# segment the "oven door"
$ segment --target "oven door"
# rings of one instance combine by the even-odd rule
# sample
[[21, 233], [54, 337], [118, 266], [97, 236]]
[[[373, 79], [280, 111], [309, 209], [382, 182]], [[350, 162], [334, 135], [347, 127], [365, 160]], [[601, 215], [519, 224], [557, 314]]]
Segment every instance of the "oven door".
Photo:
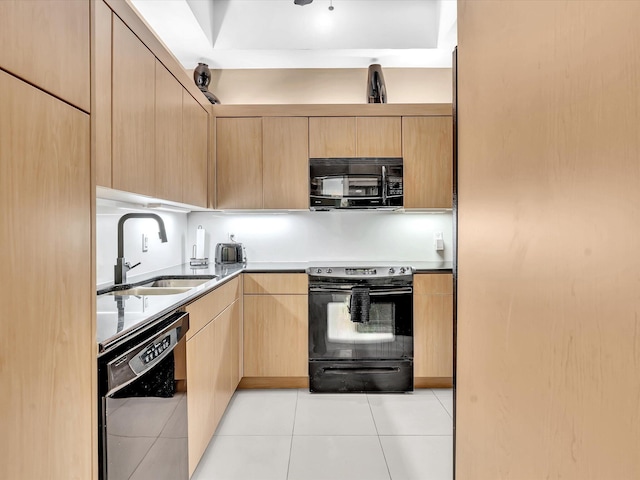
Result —
[[[411, 287], [363, 287], [359, 285], [343, 285], [334, 287], [324, 286], [309, 286], [309, 360], [382, 360], [413, 359], [413, 304]], [[360, 306], [352, 297], [355, 291], [354, 287], [358, 288], [357, 295], [369, 295], [361, 300]], [[369, 309], [362, 318], [362, 308]]]

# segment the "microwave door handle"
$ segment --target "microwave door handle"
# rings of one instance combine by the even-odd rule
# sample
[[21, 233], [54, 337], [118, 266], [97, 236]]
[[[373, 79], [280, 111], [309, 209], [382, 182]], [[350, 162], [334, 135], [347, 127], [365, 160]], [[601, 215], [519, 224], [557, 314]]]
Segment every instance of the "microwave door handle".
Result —
[[381, 183], [382, 195], [382, 204], [385, 205], [387, 204], [387, 195], [386, 186], [387, 182], [386, 179], [387, 175], [386, 172], [386, 167], [384, 164], [381, 169], [382, 173]]

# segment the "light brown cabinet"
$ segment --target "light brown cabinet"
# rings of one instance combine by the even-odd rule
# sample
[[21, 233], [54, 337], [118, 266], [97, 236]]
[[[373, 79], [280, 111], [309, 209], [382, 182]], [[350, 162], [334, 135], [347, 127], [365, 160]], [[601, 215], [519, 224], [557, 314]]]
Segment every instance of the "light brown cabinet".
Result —
[[264, 208], [301, 209], [308, 208], [308, 121], [306, 117], [278, 117], [226, 118], [216, 118], [217, 158], [217, 209], [260, 209]]
[[93, 61], [93, 89], [91, 113], [91, 123], [93, 142], [93, 151], [96, 174], [96, 185], [112, 188], [112, 119], [111, 115], [112, 95], [112, 18], [113, 14], [110, 8], [102, 1], [97, 1], [93, 4], [92, 17], [92, 34], [91, 53]]
[[305, 209], [309, 207], [309, 192], [308, 185], [309, 181], [308, 150], [308, 119], [304, 117], [263, 117], [263, 207], [267, 209]]
[[187, 355], [188, 404], [189, 471], [193, 473], [213, 434], [242, 376], [242, 307], [240, 278], [236, 278], [185, 307], [190, 315], [190, 327], [187, 333], [186, 351]]
[[5, 70], [74, 105], [86, 112], [90, 112], [90, 28], [89, 15], [90, 1], [40, 0], [14, 1], [0, 1], [0, 17], [2, 24], [0, 31], [0, 67]]
[[[308, 373], [308, 303], [307, 276], [303, 274], [244, 274], [244, 375], [247, 386], [293, 386], [293, 384], [279, 383], [285, 377], [305, 384]], [[272, 379], [274, 383], [270, 385], [266, 379]]]
[[112, 188], [151, 196], [155, 196], [155, 96], [156, 60], [153, 54], [138, 39], [135, 35], [118, 17], [113, 16], [112, 109]]
[[183, 102], [182, 123], [183, 150], [177, 158], [181, 158], [183, 162], [179, 162], [182, 168], [182, 202], [196, 206], [207, 207], [208, 177], [207, 179], [208, 165], [208, 114], [201, 106], [186, 90], [182, 89]]
[[417, 387], [439, 387], [452, 386], [453, 368], [453, 278], [451, 274], [434, 273], [436, 274], [415, 274], [414, 279], [414, 375]]
[[404, 208], [452, 208], [453, 145], [452, 120], [451, 116], [432, 116], [428, 117], [402, 117], [402, 133], [404, 168]]
[[311, 117], [309, 121], [309, 158], [354, 157], [402, 157], [402, 129], [400, 117]]
[[[0, 392], [0, 463], [1, 477], [8, 479], [91, 479], [93, 470], [92, 463], [95, 434], [95, 394], [96, 350], [93, 329], [96, 314], [91, 301], [95, 297], [92, 254], [92, 204], [89, 115], [0, 70], [0, 206], [0, 276], [3, 280], [0, 298], [3, 312], [0, 318], [0, 374], [2, 381]], [[31, 2], [0, 2], [4, 27], [12, 28], [12, 17], [5, 17], [6, 5]], [[56, 29], [62, 37], [67, 33], [56, 23]], [[49, 8], [52, 18], [57, 18], [56, 8]]]
[[162, 199], [206, 208], [208, 204], [209, 114], [165, 66], [154, 55], [127, 25], [102, 2], [98, 0], [95, 4], [94, 15], [95, 96], [94, 128], [97, 185]]
[[355, 117], [311, 117], [309, 120], [309, 158], [356, 157], [356, 121]]
[[154, 197], [181, 202], [183, 198], [183, 173], [185, 169], [181, 161], [183, 149], [183, 88], [171, 74], [160, 62], [156, 59], [155, 101], [155, 171]]
[[253, 209], [262, 208], [262, 118], [217, 118], [216, 123], [217, 155], [216, 153], [217, 209]]

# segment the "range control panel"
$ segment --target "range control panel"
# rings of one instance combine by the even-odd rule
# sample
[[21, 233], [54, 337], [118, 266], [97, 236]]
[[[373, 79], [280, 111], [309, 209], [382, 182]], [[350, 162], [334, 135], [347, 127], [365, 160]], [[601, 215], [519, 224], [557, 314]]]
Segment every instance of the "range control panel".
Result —
[[393, 267], [385, 266], [378, 266], [374, 267], [311, 267], [307, 269], [307, 273], [312, 276], [321, 277], [344, 278], [374, 278], [393, 277], [411, 275], [413, 272], [410, 266]]

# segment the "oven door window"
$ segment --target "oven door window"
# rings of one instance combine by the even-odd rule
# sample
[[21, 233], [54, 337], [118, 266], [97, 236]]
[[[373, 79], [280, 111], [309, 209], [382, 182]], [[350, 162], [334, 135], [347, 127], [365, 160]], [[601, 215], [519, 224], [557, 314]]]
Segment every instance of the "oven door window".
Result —
[[351, 299], [350, 294], [322, 293], [312, 293], [310, 297], [309, 326], [310, 330], [309, 341], [309, 359], [391, 359], [410, 358], [413, 354], [413, 344], [412, 299], [411, 295], [371, 295], [367, 321], [358, 322], [350, 313]]

